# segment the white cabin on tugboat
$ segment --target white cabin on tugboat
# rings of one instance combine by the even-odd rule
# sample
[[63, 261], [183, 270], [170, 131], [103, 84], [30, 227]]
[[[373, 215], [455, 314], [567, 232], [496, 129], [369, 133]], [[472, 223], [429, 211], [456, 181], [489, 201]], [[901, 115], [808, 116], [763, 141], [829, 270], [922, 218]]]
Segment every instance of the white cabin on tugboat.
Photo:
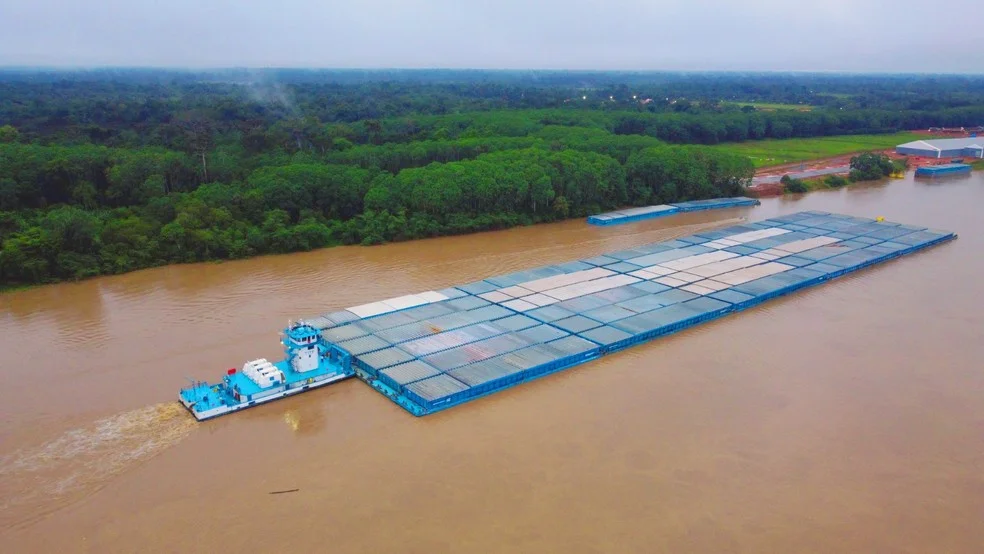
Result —
[[315, 329], [307, 326], [296, 326], [290, 325], [283, 340], [292, 369], [296, 372], [303, 373], [318, 369], [321, 364], [318, 345], [319, 335]]

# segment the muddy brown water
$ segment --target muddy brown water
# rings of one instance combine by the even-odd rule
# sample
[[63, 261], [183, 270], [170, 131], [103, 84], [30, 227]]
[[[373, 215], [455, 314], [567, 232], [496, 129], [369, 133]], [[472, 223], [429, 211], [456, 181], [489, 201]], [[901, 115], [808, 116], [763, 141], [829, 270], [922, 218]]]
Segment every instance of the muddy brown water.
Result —
[[[981, 552], [984, 535], [984, 175], [970, 177], [931, 181], [907, 179], [766, 201], [756, 208], [687, 215], [610, 228], [591, 227], [580, 221], [370, 248], [353, 247], [219, 264], [178, 266], [0, 295], [0, 541], [5, 552], [218, 552], [244, 549], [267, 552]], [[576, 259], [736, 222], [807, 209], [819, 209], [955, 230], [959, 240], [426, 418], [415, 418], [362, 383], [353, 380], [200, 425], [172, 401], [187, 377], [212, 379], [254, 357], [279, 356], [278, 332], [290, 319], [407, 293], [436, 289], [518, 269]]]

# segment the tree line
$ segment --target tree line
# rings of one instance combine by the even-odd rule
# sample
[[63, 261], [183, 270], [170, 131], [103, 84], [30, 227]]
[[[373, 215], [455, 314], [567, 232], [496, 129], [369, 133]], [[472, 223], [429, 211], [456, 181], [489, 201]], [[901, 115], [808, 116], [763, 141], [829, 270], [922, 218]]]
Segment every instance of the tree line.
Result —
[[568, 148], [524, 147], [479, 154], [472, 159], [412, 167], [393, 172], [378, 168], [304, 160], [253, 169], [242, 181], [198, 183], [202, 170], [188, 154], [158, 149], [123, 150], [90, 145], [70, 147], [16, 144], [0, 144], [0, 284], [7, 286], [81, 278], [171, 263], [237, 258], [266, 253], [306, 250], [337, 244], [370, 244], [484, 230], [577, 217], [618, 206], [741, 194], [754, 171], [748, 158], [697, 147], [641, 145], [622, 161], [606, 153]]
[[[597, 127], [621, 134], [645, 134], [670, 142], [712, 144], [716, 142], [887, 131], [938, 126], [980, 125], [984, 99], [984, 78], [971, 76], [901, 77], [897, 76], [751, 75], [724, 74], [417, 71], [348, 72], [344, 71], [219, 71], [198, 73], [144, 70], [37, 72], [0, 70], [0, 123], [18, 128], [25, 141], [58, 144], [88, 143], [127, 148], [157, 146], [191, 153], [211, 140], [217, 145], [237, 145], [250, 155], [275, 149], [325, 151], [333, 149], [335, 141], [370, 144], [484, 136], [524, 136], [544, 125]], [[812, 112], [765, 112], [734, 104], [747, 101], [787, 103], [816, 107]]]
[[[623, 206], [740, 195], [754, 172], [748, 158], [700, 146], [730, 141], [883, 132], [922, 127], [974, 125], [984, 121], [984, 78], [926, 78], [529, 72], [386, 71], [382, 72], [222, 71], [199, 73], [147, 70], [107, 70], [70, 72], [0, 71], [0, 287], [75, 279], [170, 263], [226, 259], [355, 243], [371, 244], [553, 221]], [[734, 105], [736, 101], [814, 103], [814, 111], [765, 111]]]

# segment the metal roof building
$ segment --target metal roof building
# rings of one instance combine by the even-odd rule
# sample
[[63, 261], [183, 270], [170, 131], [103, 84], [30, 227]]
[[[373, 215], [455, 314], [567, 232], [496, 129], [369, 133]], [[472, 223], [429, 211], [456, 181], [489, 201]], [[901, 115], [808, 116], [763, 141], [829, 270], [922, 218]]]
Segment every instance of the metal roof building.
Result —
[[895, 153], [906, 155], [922, 156], [936, 158], [967, 157], [984, 158], [984, 138], [978, 137], [963, 138], [928, 140], [921, 140], [898, 145]]

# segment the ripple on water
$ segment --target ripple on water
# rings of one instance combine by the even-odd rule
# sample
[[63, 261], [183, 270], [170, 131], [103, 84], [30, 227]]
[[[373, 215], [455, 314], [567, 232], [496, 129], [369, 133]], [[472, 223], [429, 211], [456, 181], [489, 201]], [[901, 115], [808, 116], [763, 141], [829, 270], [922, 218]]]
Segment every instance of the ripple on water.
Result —
[[0, 504], [0, 527], [23, 527], [100, 489], [112, 478], [148, 460], [179, 442], [195, 428], [195, 422], [182, 406], [175, 402], [154, 405], [113, 415], [69, 431], [41, 445], [22, 449], [0, 458], [0, 487], [4, 492]]

